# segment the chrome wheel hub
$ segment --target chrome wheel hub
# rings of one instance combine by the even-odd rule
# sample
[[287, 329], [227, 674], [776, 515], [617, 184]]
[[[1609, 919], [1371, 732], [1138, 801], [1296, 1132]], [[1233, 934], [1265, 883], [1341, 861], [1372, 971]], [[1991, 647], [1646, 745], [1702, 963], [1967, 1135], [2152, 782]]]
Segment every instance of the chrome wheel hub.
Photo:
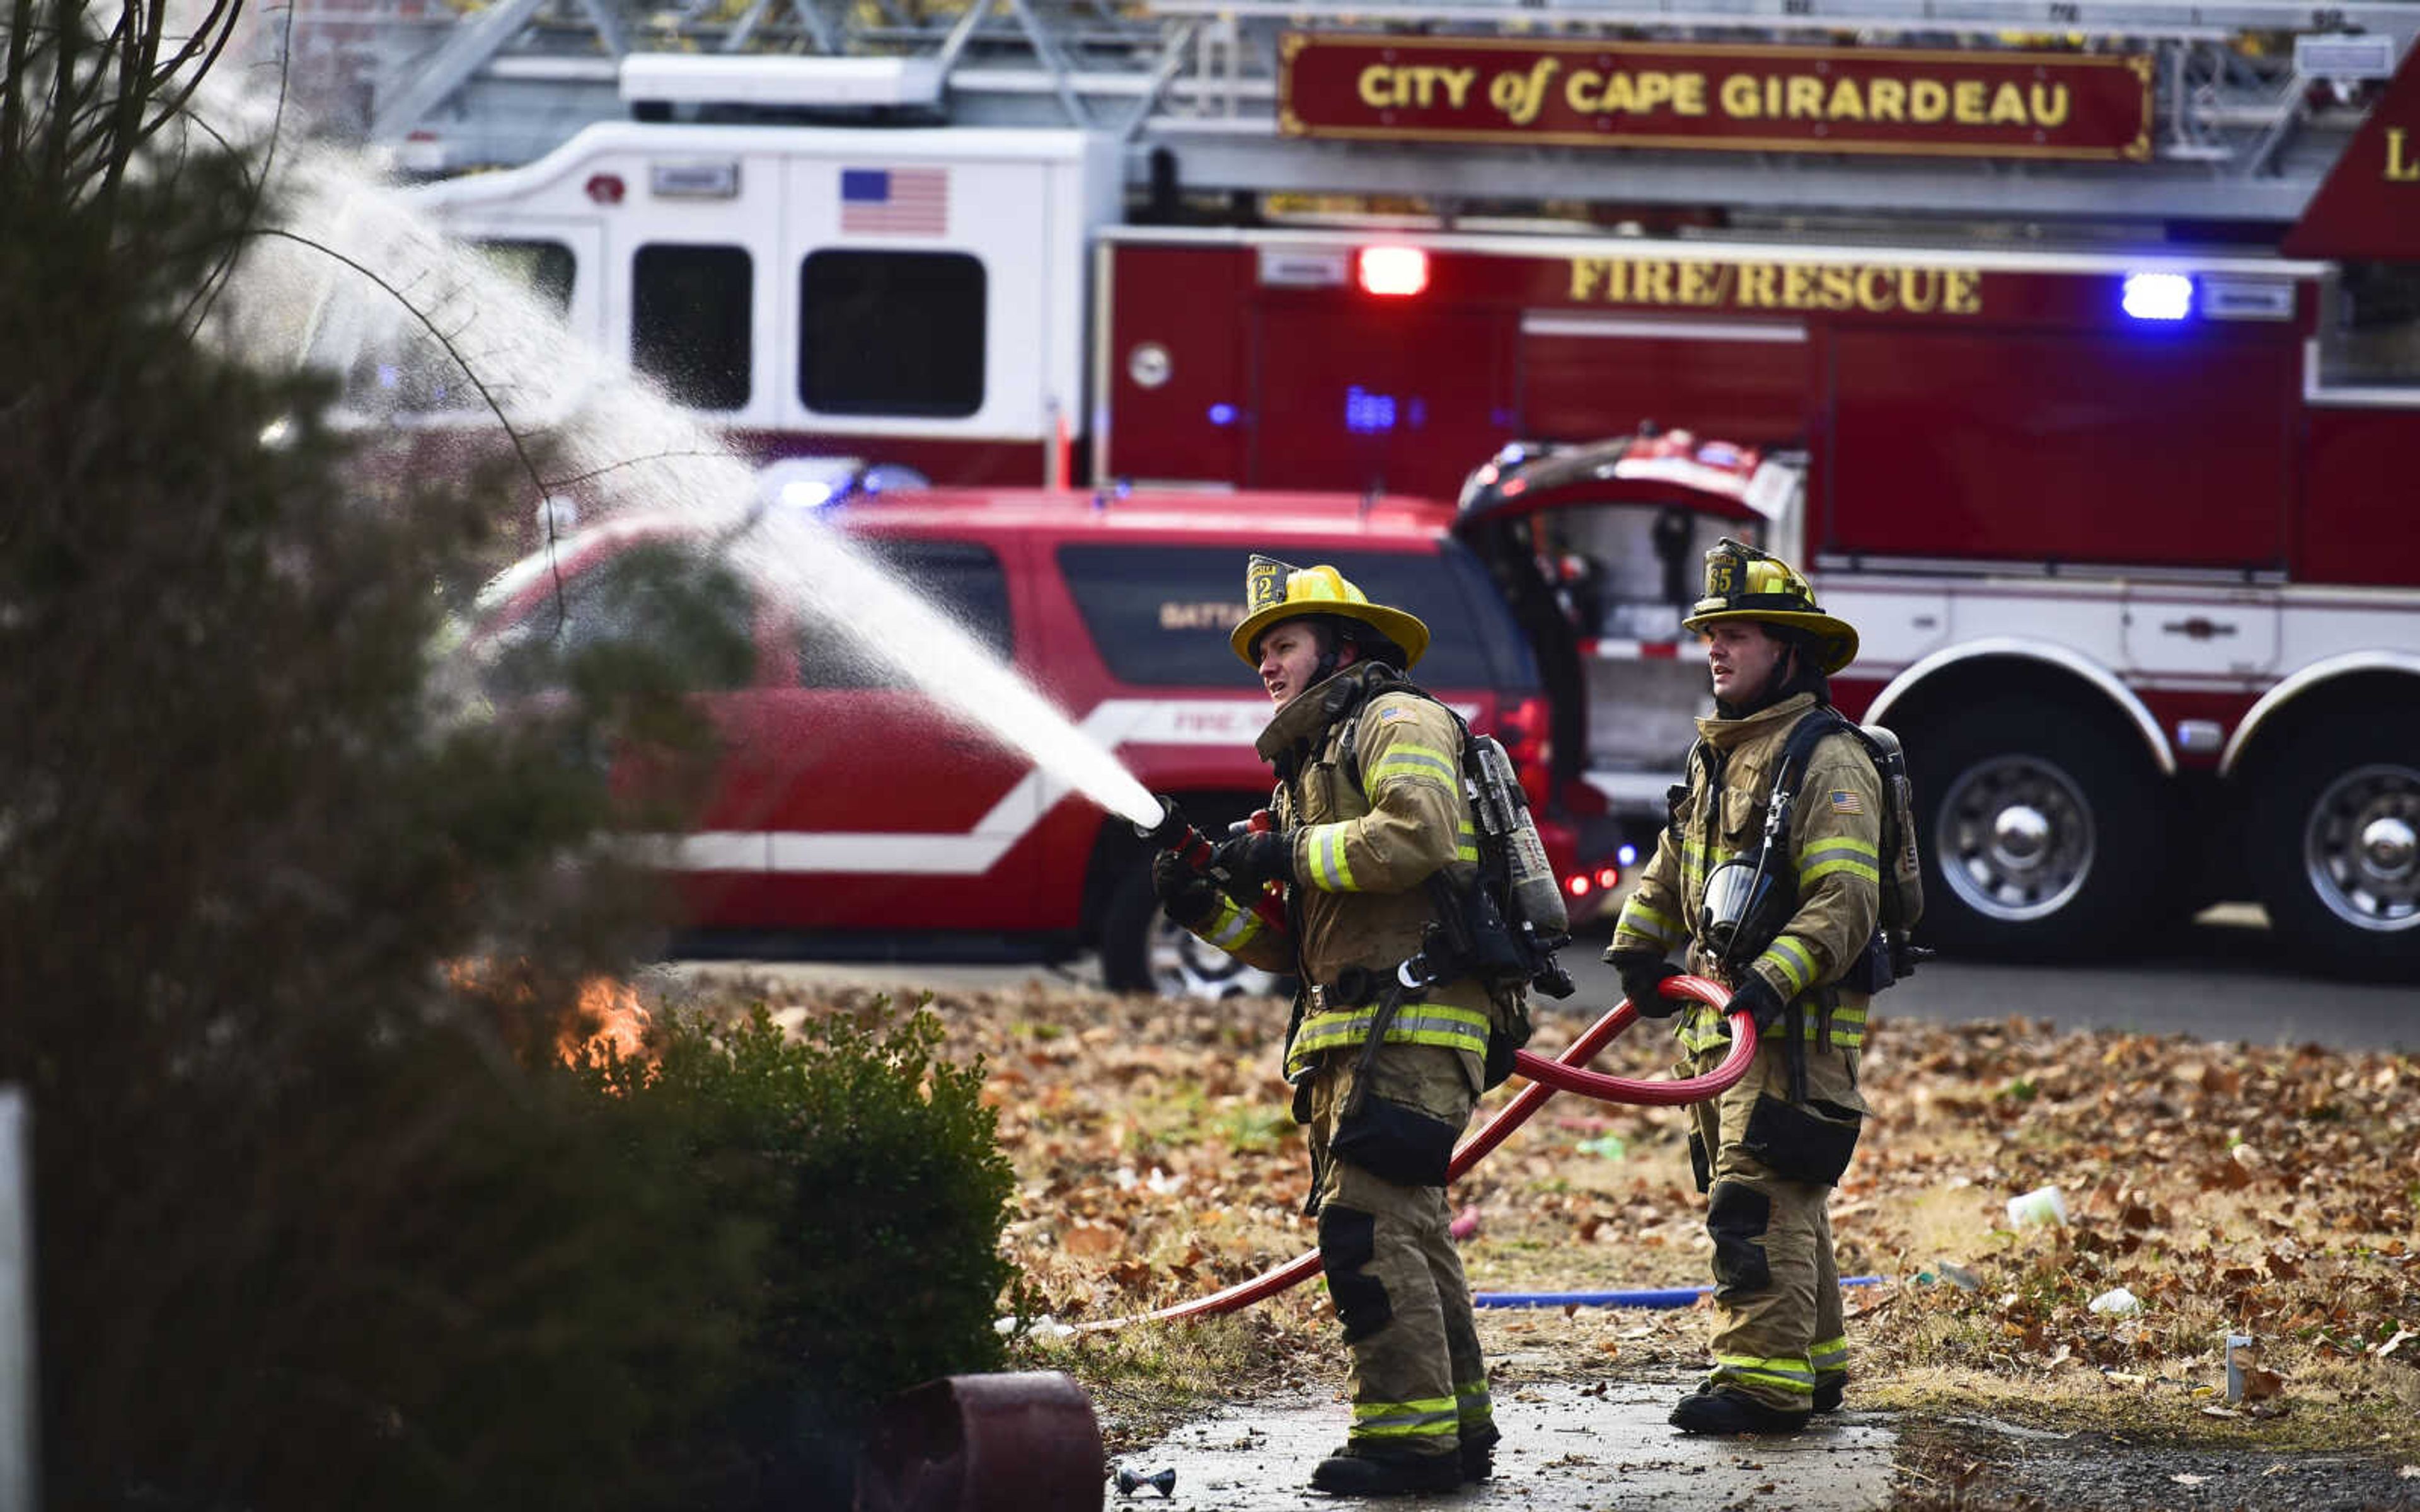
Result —
[[2317, 898], [2337, 918], [2366, 931], [2392, 932], [2420, 927], [2420, 769], [2378, 763], [2341, 774], [2321, 792], [2305, 821], [2303, 851], [2306, 877]]
[[2006, 923], [2046, 918], [2072, 902], [2091, 871], [2097, 845], [2093, 815], [2081, 787], [2063, 769], [2036, 755], [2019, 754], [1992, 758], [1961, 771], [1943, 796], [1935, 827], [1943, 876], [1951, 892], [1978, 914]]

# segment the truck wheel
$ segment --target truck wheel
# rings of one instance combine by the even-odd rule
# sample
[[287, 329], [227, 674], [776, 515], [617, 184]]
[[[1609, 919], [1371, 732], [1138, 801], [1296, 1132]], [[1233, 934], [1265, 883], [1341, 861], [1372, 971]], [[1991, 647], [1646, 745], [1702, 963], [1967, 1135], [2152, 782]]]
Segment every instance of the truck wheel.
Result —
[[2273, 926], [2318, 969], [2344, 975], [2420, 979], [2420, 720], [2403, 719], [2311, 732], [2288, 748], [2257, 796], [2250, 825], [2257, 877]]
[[1247, 965], [1171, 922], [1160, 908], [1151, 882], [1151, 857], [1145, 855], [1122, 876], [1103, 919], [1100, 949], [1104, 983], [1112, 991], [1213, 999], [1237, 995], [1283, 995], [1285, 979]]
[[2082, 955], [2114, 943], [2144, 917], [2158, 874], [2161, 790], [2146, 761], [2113, 733], [2053, 706], [2021, 705], [1989, 709], [1972, 718], [1919, 733], [1907, 743], [1916, 795], [1926, 903], [1917, 938], [1952, 953], [2031, 959]]

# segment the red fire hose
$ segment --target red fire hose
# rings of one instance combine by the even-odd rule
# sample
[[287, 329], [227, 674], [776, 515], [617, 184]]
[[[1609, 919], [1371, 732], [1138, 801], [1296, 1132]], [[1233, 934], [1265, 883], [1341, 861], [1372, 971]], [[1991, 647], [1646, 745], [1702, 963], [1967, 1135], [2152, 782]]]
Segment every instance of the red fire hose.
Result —
[[[1745, 1074], [1757, 1050], [1757, 1031], [1746, 1012], [1730, 1014], [1731, 1049], [1720, 1064], [1701, 1076], [1668, 1081], [1651, 1081], [1609, 1076], [1585, 1070], [1585, 1064], [1637, 1020], [1637, 1011], [1626, 999], [1591, 1026], [1552, 1061], [1523, 1050], [1515, 1057], [1515, 1071], [1530, 1082], [1492, 1121], [1456, 1150], [1449, 1168], [1449, 1180], [1461, 1177], [1560, 1090], [1608, 1103], [1665, 1106], [1691, 1103], [1726, 1091]], [[1321, 1273], [1321, 1256], [1315, 1249], [1261, 1275], [1209, 1295], [1141, 1315], [1078, 1325], [1084, 1331], [1105, 1330], [1137, 1322], [1180, 1320], [1218, 1315], [1250, 1305]], [[1693, 999], [1721, 1011], [1729, 1004], [1730, 991], [1706, 978], [1685, 975], [1669, 978], [1664, 985], [1671, 995]]]

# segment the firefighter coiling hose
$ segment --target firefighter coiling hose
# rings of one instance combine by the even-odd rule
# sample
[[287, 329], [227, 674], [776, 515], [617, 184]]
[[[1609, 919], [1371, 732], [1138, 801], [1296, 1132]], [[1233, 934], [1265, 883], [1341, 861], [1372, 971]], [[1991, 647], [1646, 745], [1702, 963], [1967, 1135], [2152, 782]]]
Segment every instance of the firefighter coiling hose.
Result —
[[[1512, 1070], [1530, 1082], [1497, 1116], [1453, 1153], [1448, 1180], [1461, 1177], [1505, 1140], [1559, 1090], [1611, 1103], [1657, 1106], [1681, 1106], [1717, 1095], [1740, 1080], [1755, 1057], [1758, 1038], [1752, 1019], [1744, 1012], [1730, 1015], [1731, 1052], [1705, 1075], [1664, 1082], [1609, 1076], [1586, 1070], [1587, 1063], [1639, 1018], [1636, 1007], [1626, 1000], [1593, 1024], [1553, 1060], [1523, 1049], [1514, 1053]], [[1178, 1320], [1214, 1316], [1246, 1307], [1320, 1273], [1323, 1260], [1315, 1248], [1257, 1277], [1203, 1297], [1145, 1314], [1084, 1325], [1089, 1331], [1113, 1328], [1135, 1322]], [[1177, 855], [1259, 912], [1279, 905], [1275, 894], [1234, 885], [1213, 871], [1211, 843], [1166, 798], [1158, 824], [1135, 827], [1145, 840]], [[1729, 990], [1707, 978], [1683, 975], [1666, 980], [1662, 989], [1668, 995], [1693, 999], [1720, 1010], [1729, 1004]], [[1402, 968], [1407, 980], [1425, 971], [1414, 960]]]

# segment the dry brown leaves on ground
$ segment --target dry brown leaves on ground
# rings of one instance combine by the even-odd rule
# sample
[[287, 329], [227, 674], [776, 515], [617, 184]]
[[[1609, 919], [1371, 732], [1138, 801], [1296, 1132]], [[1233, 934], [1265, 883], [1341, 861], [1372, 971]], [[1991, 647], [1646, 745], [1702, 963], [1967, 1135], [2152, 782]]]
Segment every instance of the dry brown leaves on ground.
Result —
[[[2109, 1032], [2064, 1034], [2014, 1019], [1983, 1026], [1881, 1023], [1862, 1077], [1875, 1114], [1832, 1207], [1842, 1275], [1880, 1278], [1850, 1293], [1854, 1366], [1861, 1390], [1916, 1402], [1947, 1394], [2005, 1411], [2127, 1414], [2181, 1427], [2420, 1447], [2420, 1265], [2414, 1262], [2413, 1214], [2420, 1207], [2420, 1058], [2221, 1044]], [[1312, 1248], [1313, 1226], [1299, 1215], [1306, 1165], [1276, 1065], [1287, 1008], [1270, 1000], [1182, 1003], [1038, 986], [934, 997], [954, 1054], [982, 1057], [1020, 1193], [1006, 1242], [1048, 1312], [1063, 1323], [1119, 1318], [1218, 1289]], [[1606, 1106], [1560, 1096], [1454, 1189], [1470, 1281], [1481, 1292], [1686, 1287], [1705, 1280], [1708, 1252], [1678, 1112]], [[1491, 1340], [1524, 1351], [1551, 1335], [1569, 1371], [1699, 1357], [1703, 1316], [1589, 1311], [1487, 1315]], [[1315, 1281], [1219, 1332], [1195, 1368], [1270, 1383], [1326, 1379], [1333, 1332]], [[823, 988], [791, 997], [743, 980], [714, 991], [803, 1015], [864, 1005], [871, 992]], [[1663, 1074], [1669, 1043], [1652, 1024], [1635, 1029], [1595, 1064], [1624, 1075]], [[2047, 1186], [2060, 1189], [2064, 1224], [2016, 1225], [2009, 1199]], [[1547, 1007], [1532, 1047], [1552, 1054], [1585, 1024]], [[2252, 1335], [2230, 1402], [2224, 1339]], [[1480, 1117], [1494, 1117], [1519, 1083], [1490, 1094]]]

